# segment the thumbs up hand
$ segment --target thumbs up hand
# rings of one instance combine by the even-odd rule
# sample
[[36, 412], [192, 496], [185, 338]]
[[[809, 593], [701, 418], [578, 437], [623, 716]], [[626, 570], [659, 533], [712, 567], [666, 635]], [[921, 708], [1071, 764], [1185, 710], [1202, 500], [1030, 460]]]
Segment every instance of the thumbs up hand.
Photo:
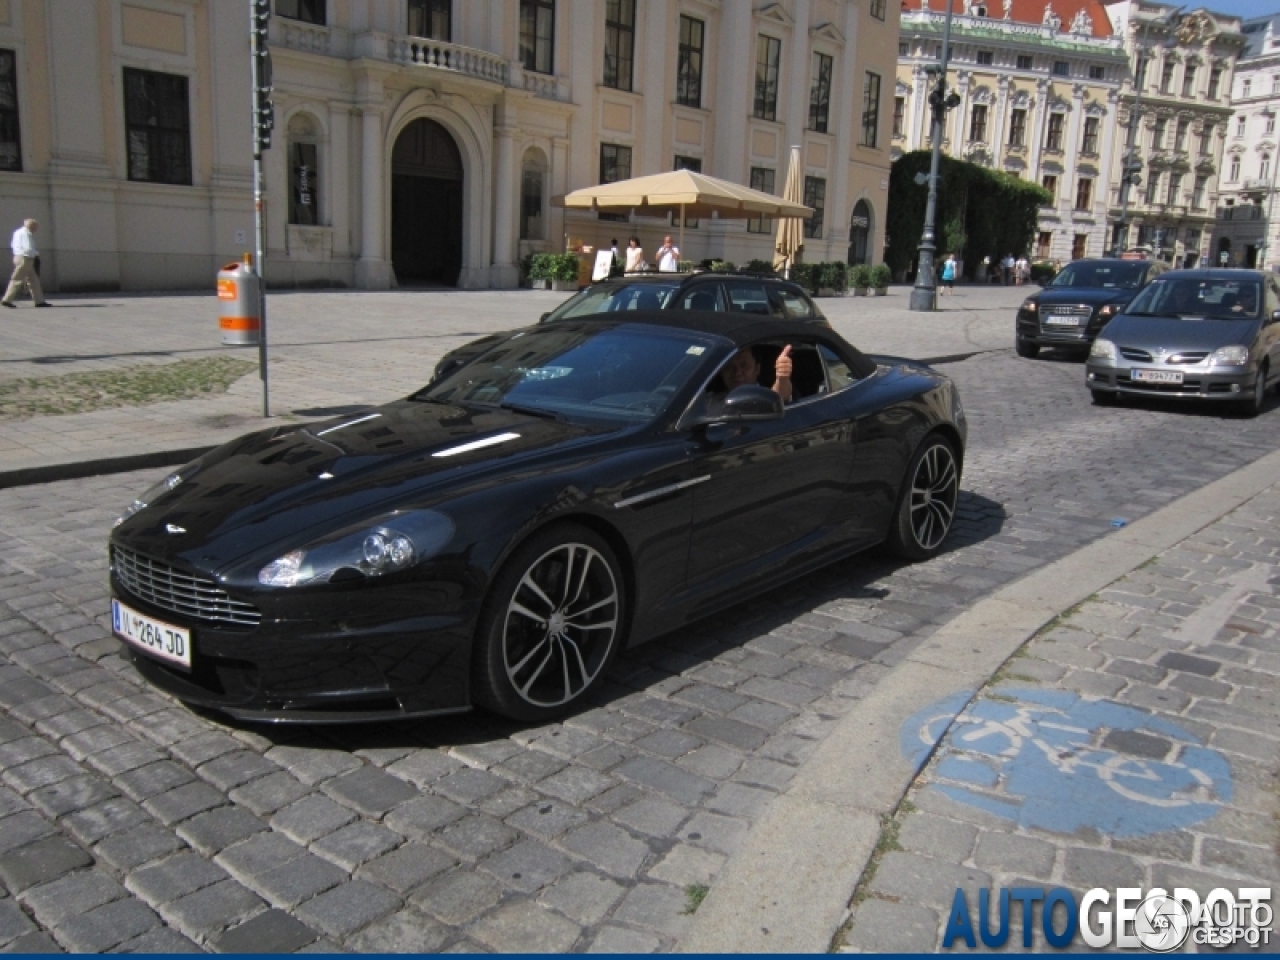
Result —
[[793, 362], [790, 356], [792, 347], [789, 343], [780, 353], [775, 363], [775, 377], [779, 380], [790, 380], [793, 370]]

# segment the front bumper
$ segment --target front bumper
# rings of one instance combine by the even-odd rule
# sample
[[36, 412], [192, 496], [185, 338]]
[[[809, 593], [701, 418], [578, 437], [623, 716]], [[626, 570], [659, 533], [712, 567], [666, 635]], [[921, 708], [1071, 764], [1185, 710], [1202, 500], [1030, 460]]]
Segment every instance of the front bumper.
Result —
[[1045, 347], [1089, 347], [1107, 321], [1097, 315], [1097, 310], [1061, 314], [1054, 312], [1051, 306], [1035, 312], [1019, 308], [1016, 320], [1016, 335], [1019, 340]]
[[[1229, 368], [1207, 368], [1197, 365], [1174, 366], [1166, 364], [1126, 363], [1122, 366], [1099, 362], [1091, 358], [1086, 365], [1086, 383], [1091, 390], [1152, 397], [1174, 397], [1209, 400], [1239, 400], [1249, 396], [1255, 387], [1257, 371], [1253, 369]], [[1137, 370], [1182, 373], [1182, 383], [1153, 383], [1134, 380], [1133, 373]]]
[[[155, 686], [188, 703], [253, 721], [318, 723], [369, 721], [454, 712], [468, 709], [471, 643], [477, 611], [475, 603], [456, 603], [443, 612], [431, 611], [420, 595], [430, 591], [418, 583], [419, 603], [409, 604], [381, 589], [347, 593], [346, 616], [335, 616], [334, 603], [308, 604], [310, 616], [265, 618], [255, 628], [209, 623], [154, 605], [128, 591], [112, 572], [111, 595], [140, 613], [191, 630], [192, 669], [188, 671], [157, 659], [121, 639], [139, 673]], [[409, 611], [414, 607], [425, 608], [418, 616]]]

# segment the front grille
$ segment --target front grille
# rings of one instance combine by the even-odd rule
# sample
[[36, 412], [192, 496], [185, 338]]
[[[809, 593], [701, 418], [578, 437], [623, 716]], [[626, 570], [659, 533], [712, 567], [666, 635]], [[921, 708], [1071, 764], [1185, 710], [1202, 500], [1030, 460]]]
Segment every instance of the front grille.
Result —
[[1092, 308], [1087, 306], [1049, 306], [1043, 308], [1042, 312], [1046, 315], [1079, 317], [1084, 318], [1089, 318], [1092, 314]]
[[1207, 351], [1202, 352], [1187, 352], [1174, 354], [1170, 356], [1166, 362], [1170, 364], [1196, 364], [1205, 360], [1208, 355]]
[[112, 565], [119, 583], [133, 595], [150, 604], [197, 620], [246, 626], [257, 626], [262, 616], [255, 606], [233, 599], [213, 581], [184, 573], [168, 565], [117, 546], [112, 546]]
[[1153, 358], [1149, 352], [1136, 348], [1121, 346], [1118, 348], [1121, 355], [1127, 360], [1139, 362], [1152, 362]]

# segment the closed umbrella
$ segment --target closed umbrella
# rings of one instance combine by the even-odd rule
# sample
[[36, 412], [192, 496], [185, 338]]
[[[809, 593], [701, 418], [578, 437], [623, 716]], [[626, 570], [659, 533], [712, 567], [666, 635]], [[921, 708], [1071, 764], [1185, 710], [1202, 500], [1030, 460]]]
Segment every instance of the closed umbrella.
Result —
[[[792, 215], [779, 218], [776, 238], [774, 264], [775, 269], [790, 269], [803, 250], [803, 220], [801, 216]], [[792, 146], [783, 197], [789, 204], [803, 206], [803, 195], [800, 146]]]
[[812, 209], [754, 189], [690, 170], [678, 170], [585, 188], [552, 199], [553, 204], [570, 209], [617, 211], [633, 210], [640, 216], [662, 216], [674, 212], [680, 215], [680, 246], [683, 250], [683, 227], [686, 217], [709, 217], [713, 215], [728, 219], [747, 219], [758, 216], [802, 218], [812, 214]]

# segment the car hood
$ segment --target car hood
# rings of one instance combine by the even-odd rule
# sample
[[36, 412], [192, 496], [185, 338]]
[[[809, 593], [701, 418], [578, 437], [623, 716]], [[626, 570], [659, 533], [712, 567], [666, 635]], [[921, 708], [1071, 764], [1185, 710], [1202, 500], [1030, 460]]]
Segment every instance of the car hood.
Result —
[[379, 516], [399, 506], [434, 502], [499, 472], [507, 477], [514, 466], [566, 447], [594, 443], [618, 430], [594, 428], [497, 409], [469, 408], [405, 400], [355, 416], [294, 428], [253, 433], [204, 455], [193, 475], [119, 526], [113, 540], [162, 560], [178, 556], [205, 569], [224, 568], [253, 552], [285, 542], [300, 546], [310, 537]]
[[1136, 316], [1120, 314], [1107, 325], [1103, 336], [1116, 344], [1143, 349], [1151, 352], [1163, 348], [1169, 352], [1211, 350], [1234, 344], [1251, 344], [1256, 334], [1258, 326], [1258, 320], [1235, 320], [1215, 318], [1187, 319]]
[[1046, 287], [1032, 297], [1043, 306], [1056, 305], [1081, 305], [1098, 306], [1110, 303], [1127, 303], [1140, 291], [1134, 290], [1110, 288], [1090, 288], [1068, 287], [1060, 288]]

